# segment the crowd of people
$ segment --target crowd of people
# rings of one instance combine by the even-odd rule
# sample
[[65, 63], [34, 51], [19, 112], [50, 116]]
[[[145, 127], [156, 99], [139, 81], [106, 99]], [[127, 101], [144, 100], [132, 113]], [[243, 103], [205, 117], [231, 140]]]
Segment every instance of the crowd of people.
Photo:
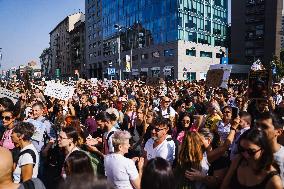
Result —
[[46, 82], [23, 82], [1, 81], [0, 86], [20, 94], [19, 100], [14, 104], [10, 98], [4, 97], [0, 98], [0, 189], [38, 189], [51, 188], [90, 189], [103, 188], [126, 189], [211, 189], [217, 188], [226, 189], [282, 189], [284, 185], [284, 139], [283, 135], [284, 117], [284, 86], [278, 83], [273, 83], [270, 94], [263, 98], [249, 99], [247, 82], [243, 80], [230, 80], [227, 88], [211, 88], [206, 86], [204, 81], [161, 81], [155, 84], [138, 80], [120, 81], [94, 81], [81, 80], [73, 83], [75, 90], [72, 98], [63, 100], [44, 95]]

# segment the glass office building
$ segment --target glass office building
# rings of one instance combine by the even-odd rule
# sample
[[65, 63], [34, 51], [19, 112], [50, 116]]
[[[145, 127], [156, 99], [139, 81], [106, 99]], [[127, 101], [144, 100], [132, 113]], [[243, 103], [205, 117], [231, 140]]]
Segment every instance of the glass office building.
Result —
[[[102, 46], [106, 43], [111, 46], [115, 43], [106, 42], [117, 38], [118, 30], [113, 26], [117, 24], [125, 28], [125, 37], [122, 33], [122, 51], [129, 54], [129, 41], [143, 41], [142, 44], [132, 46], [132, 61], [134, 61], [133, 68], [138, 69], [151, 68], [149, 64], [153, 67], [160, 67], [160, 71], [165, 67], [174, 67], [176, 78], [181, 78], [184, 74], [180, 73], [182, 68], [190, 68], [186, 70], [201, 72], [194, 68], [195, 63], [199, 63], [199, 58], [206, 58], [200, 62], [206, 62], [207, 66], [203, 66], [204, 72], [209, 68], [208, 64], [219, 63], [220, 57], [220, 52], [225, 52], [224, 44], [226, 39], [226, 33], [228, 22], [228, 0], [102, 0], [100, 10], [101, 18], [100, 22], [102, 41]], [[116, 48], [108, 48], [102, 47], [102, 52], [106, 49], [112, 49], [114, 53], [102, 53], [103, 58], [95, 58], [100, 62], [116, 62], [117, 56], [112, 57], [111, 54], [117, 54]], [[134, 35], [142, 33], [142, 37], [133, 37], [132, 30], [138, 30]], [[184, 65], [183, 60], [191, 63]], [[135, 61], [139, 62], [139, 66], [135, 66]], [[86, 19], [88, 19], [88, 13], [86, 8]], [[87, 4], [91, 2], [93, 0], [86, 0]], [[213, 48], [218, 46], [217, 50]], [[158, 56], [160, 60], [156, 60]], [[203, 45], [207, 46], [204, 49]]]

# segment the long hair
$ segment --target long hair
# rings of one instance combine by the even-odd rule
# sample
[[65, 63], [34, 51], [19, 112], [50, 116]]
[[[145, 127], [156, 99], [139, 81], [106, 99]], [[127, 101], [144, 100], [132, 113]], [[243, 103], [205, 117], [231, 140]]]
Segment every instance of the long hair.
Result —
[[178, 163], [181, 167], [188, 166], [198, 169], [200, 168], [200, 164], [203, 158], [203, 153], [202, 142], [198, 133], [196, 132], [186, 132], [185, 138], [184, 139], [181, 145], [181, 148], [178, 157]]
[[258, 166], [256, 170], [256, 173], [258, 173], [262, 170], [268, 170], [273, 163], [273, 153], [268, 141], [268, 140], [264, 132], [258, 129], [250, 129], [246, 131], [245, 131], [241, 136], [238, 143], [238, 149], [240, 149], [240, 142], [243, 140], [247, 140], [258, 146], [262, 149], [263, 152], [260, 158], [257, 163]]
[[150, 160], [145, 167], [143, 171], [143, 174], [141, 180], [141, 189], [175, 189], [176, 187], [175, 179], [170, 163], [164, 159], [162, 158], [158, 157]]
[[86, 153], [82, 151], [76, 150], [77, 151], [73, 151], [68, 157], [65, 162], [65, 170], [67, 170], [67, 174], [70, 176], [77, 174], [87, 174], [93, 176], [94, 176], [94, 171], [92, 166], [91, 161], [89, 157]]

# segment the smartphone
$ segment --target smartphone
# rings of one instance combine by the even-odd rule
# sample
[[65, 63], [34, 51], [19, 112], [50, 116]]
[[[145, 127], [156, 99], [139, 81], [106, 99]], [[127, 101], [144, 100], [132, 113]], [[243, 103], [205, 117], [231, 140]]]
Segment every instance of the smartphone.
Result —
[[235, 107], [232, 107], [232, 119], [234, 119], [238, 117], [239, 115], [239, 108]]

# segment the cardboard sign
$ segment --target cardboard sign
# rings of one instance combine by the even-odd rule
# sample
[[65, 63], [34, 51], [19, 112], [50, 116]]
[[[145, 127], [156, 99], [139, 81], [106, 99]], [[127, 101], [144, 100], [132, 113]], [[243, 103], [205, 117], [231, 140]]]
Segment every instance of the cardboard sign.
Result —
[[207, 72], [206, 79], [206, 86], [209, 87], [216, 88], [220, 87], [223, 81], [224, 71], [223, 69], [213, 69], [215, 70], [210, 70]]
[[228, 83], [232, 68], [232, 65], [225, 65], [221, 64], [218, 64], [214, 65], [210, 65], [210, 70], [218, 69], [222, 69], [224, 71], [223, 75], [222, 82], [220, 85], [220, 87], [225, 88], [227, 89], [228, 87]]
[[20, 94], [14, 92], [5, 88], [0, 87], [0, 98], [5, 97], [6, 97], [12, 100], [15, 105], [18, 100], [19, 100]]
[[249, 98], [254, 99], [265, 99], [269, 96], [270, 92], [270, 88], [272, 83], [271, 76], [270, 72], [266, 70], [259, 70], [255, 71], [251, 70], [249, 74], [249, 85], [248, 94]]
[[70, 86], [65, 86], [59, 83], [48, 83], [44, 92], [45, 95], [49, 96], [62, 100], [66, 100], [71, 99], [74, 93], [74, 87]]

